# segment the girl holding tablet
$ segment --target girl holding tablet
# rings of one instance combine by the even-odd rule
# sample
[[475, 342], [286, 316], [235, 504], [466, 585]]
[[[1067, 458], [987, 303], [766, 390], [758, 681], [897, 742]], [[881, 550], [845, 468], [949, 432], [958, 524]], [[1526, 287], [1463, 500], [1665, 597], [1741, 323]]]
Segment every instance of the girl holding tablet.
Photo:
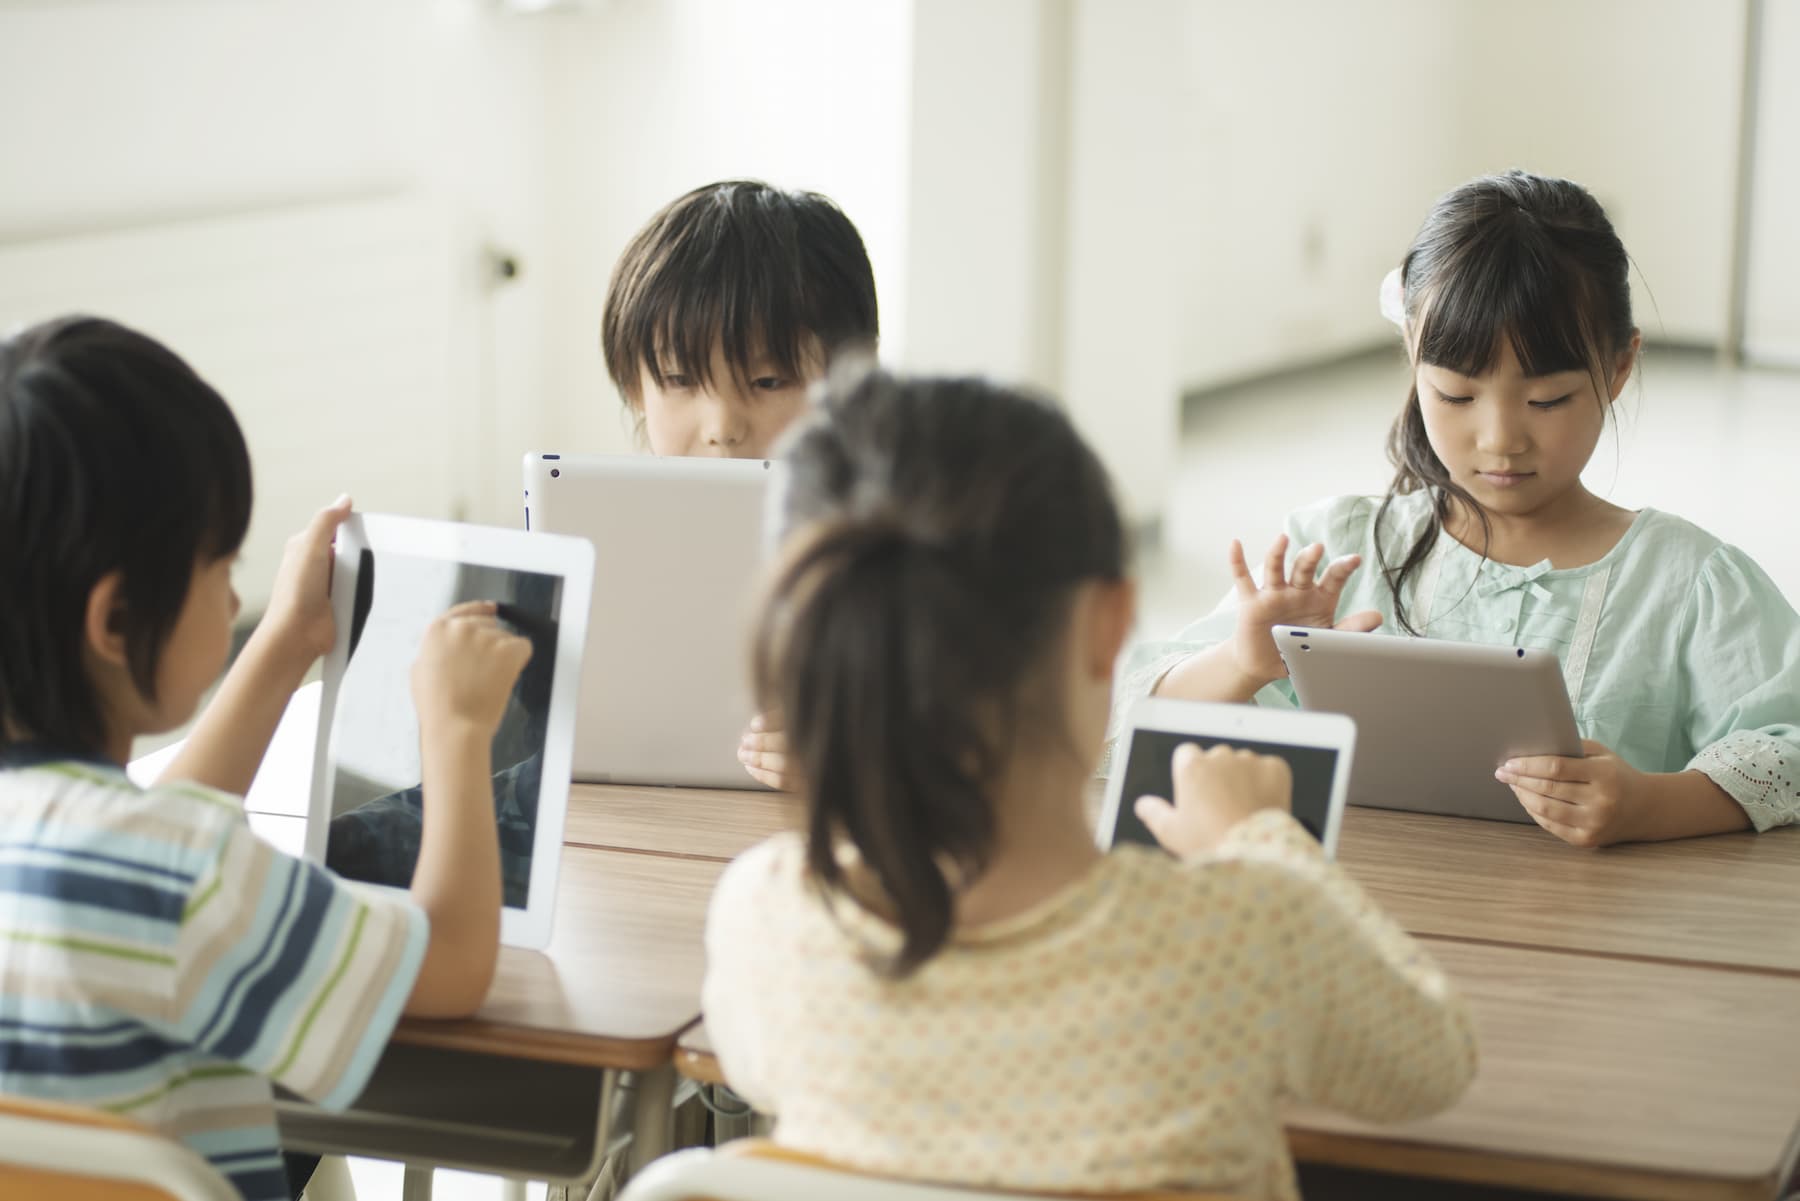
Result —
[[1174, 1186], [1289, 1200], [1297, 1195], [1279, 1101], [1292, 1096], [1377, 1120], [1426, 1115], [1453, 1103], [1474, 1073], [1475, 1044], [1464, 1008], [1424, 950], [1381, 913], [1288, 812], [1291, 779], [1284, 761], [1228, 748], [1175, 750], [1173, 800], [1139, 799], [1135, 810], [1173, 856], [1140, 844], [1099, 852], [1083, 801], [1103, 742], [1115, 663], [1135, 610], [1120, 519], [1101, 463], [1056, 407], [972, 380], [900, 381], [878, 374], [832, 380], [822, 405], [792, 440], [782, 526], [789, 532], [758, 621], [753, 655], [759, 700], [786, 713], [807, 832], [780, 835], [739, 857], [721, 878], [709, 913], [704, 1011], [727, 1079], [762, 1112], [778, 1114], [777, 1141], [865, 1171], [999, 1188], [1106, 1193]]
[[1269, 630], [1278, 624], [1369, 630], [1382, 626], [1412, 635], [1543, 648], [1558, 654], [1585, 743], [1585, 757], [1510, 760], [1496, 772], [1535, 821], [1570, 844], [1590, 846], [1777, 826], [1800, 820], [1800, 616], [1749, 556], [1677, 517], [1650, 509], [1627, 511], [1588, 491], [1580, 476], [1635, 365], [1641, 341], [1630, 310], [1627, 254], [1598, 202], [1575, 183], [1516, 172], [1474, 180], [1440, 199], [1384, 292], [1384, 310], [1400, 325], [1413, 366], [1411, 388], [1388, 440], [1396, 475], [1384, 498], [1334, 498], [1295, 513], [1268, 554], [1262, 585], [1253, 581], [1238, 543], [1229, 552], [1236, 597], [1171, 641], [1134, 650], [1121, 688], [1123, 704], [1142, 695], [1295, 704]]

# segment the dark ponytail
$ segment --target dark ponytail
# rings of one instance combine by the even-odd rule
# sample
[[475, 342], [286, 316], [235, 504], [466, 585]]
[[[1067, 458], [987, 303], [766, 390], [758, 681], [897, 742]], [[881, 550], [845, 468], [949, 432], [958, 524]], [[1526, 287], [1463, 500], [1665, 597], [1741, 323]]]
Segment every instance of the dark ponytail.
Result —
[[[1441, 197], [1427, 218], [1400, 266], [1406, 324], [1416, 362], [1443, 367], [1471, 377], [1491, 370], [1504, 337], [1528, 376], [1588, 370], [1604, 403], [1613, 358], [1634, 335], [1628, 276], [1630, 260], [1604, 211], [1592, 195], [1574, 182], [1513, 171], [1474, 180]], [[1389, 433], [1388, 454], [1396, 473], [1376, 517], [1378, 562], [1393, 596], [1396, 620], [1407, 632], [1417, 634], [1406, 612], [1403, 584], [1424, 562], [1455, 505], [1476, 516], [1482, 526], [1484, 554], [1491, 533], [1485, 511], [1451, 477], [1427, 438], [1414, 374], [1406, 404]], [[1421, 491], [1432, 494], [1431, 520], [1396, 562], [1390, 559], [1381, 526], [1396, 497]]]
[[1034, 686], [1063, 630], [1077, 584], [1124, 575], [1124, 538], [1104, 470], [1061, 413], [1045, 403], [972, 380], [898, 380], [877, 372], [835, 375], [817, 416], [792, 439], [782, 528], [790, 532], [758, 620], [753, 667], [759, 702], [782, 713], [792, 755], [806, 784], [809, 871], [824, 889], [842, 892], [846, 879], [840, 849], [853, 846], [901, 931], [903, 943], [883, 970], [904, 976], [942, 949], [954, 924], [956, 887], [986, 869], [994, 841], [993, 789], [1014, 752], [1034, 742], [1061, 700]]

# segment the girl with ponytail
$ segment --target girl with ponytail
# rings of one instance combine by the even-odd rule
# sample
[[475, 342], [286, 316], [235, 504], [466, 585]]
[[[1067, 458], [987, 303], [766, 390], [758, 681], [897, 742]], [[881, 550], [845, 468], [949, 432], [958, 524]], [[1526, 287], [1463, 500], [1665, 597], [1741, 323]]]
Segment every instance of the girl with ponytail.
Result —
[[1474, 180], [1441, 198], [1382, 293], [1383, 311], [1400, 326], [1410, 360], [1408, 394], [1387, 440], [1396, 475], [1383, 498], [1337, 497], [1298, 511], [1268, 553], [1261, 583], [1252, 578], [1238, 542], [1229, 549], [1235, 596], [1170, 642], [1142, 645], [1131, 654], [1120, 699], [1157, 695], [1293, 706], [1296, 700], [1269, 631], [1276, 624], [1323, 626], [1548, 649], [1559, 655], [1585, 745], [1585, 756], [1518, 758], [1497, 770], [1532, 820], [1568, 843], [1585, 847], [1777, 826], [1800, 821], [1800, 618], [1751, 558], [1688, 522], [1652, 509], [1626, 510], [1588, 491], [1580, 477], [1636, 364], [1641, 340], [1630, 311], [1629, 258], [1599, 203], [1574, 182], [1515, 171]]
[[1338, 870], [1287, 812], [1290, 781], [1281, 761], [1242, 753], [1179, 751], [1173, 801], [1145, 798], [1139, 809], [1172, 855], [1132, 845], [1101, 855], [1083, 804], [1104, 741], [1115, 663], [1134, 616], [1122, 526], [1103, 467], [1056, 407], [976, 380], [903, 380], [841, 370], [787, 445], [788, 486], [777, 517], [785, 536], [754, 633], [753, 673], [762, 706], [783, 713], [804, 812], [803, 828], [746, 852], [721, 878], [709, 916], [705, 1016], [728, 1080], [763, 1112], [777, 1114], [777, 1141], [863, 1170], [1005, 1188], [1105, 1192], [1179, 1186], [1282, 1199], [1296, 1196], [1277, 1101], [1292, 1096], [1375, 1119], [1419, 1116], [1450, 1104], [1468, 1082], [1475, 1061], [1468, 1020], [1439, 969]]

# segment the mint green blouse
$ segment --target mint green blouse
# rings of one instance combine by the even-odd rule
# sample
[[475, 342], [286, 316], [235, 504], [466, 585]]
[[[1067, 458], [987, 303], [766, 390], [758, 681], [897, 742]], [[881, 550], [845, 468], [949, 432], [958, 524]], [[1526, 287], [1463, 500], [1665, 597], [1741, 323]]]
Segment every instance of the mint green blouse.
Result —
[[[1548, 649], [1560, 659], [1580, 731], [1645, 772], [1702, 771], [1739, 802], [1758, 831], [1800, 821], [1800, 615], [1749, 556], [1680, 518], [1645, 508], [1610, 553], [1588, 566], [1555, 571], [1547, 560], [1527, 567], [1495, 564], [1441, 532], [1426, 562], [1407, 579], [1407, 616], [1428, 637]], [[1339, 497], [1299, 510], [1285, 524], [1293, 549], [1323, 542], [1327, 561], [1352, 553], [1364, 558], [1340, 599], [1339, 616], [1371, 608], [1383, 613], [1388, 633], [1400, 632], [1391, 595], [1377, 567], [1374, 497]], [[1171, 641], [1141, 643], [1126, 656], [1118, 693], [1118, 718], [1181, 659], [1230, 637], [1235, 629], [1234, 599], [1230, 597]], [[1403, 557], [1430, 518], [1427, 494], [1398, 497], [1382, 524], [1381, 539], [1391, 562]], [[1290, 682], [1281, 679], [1257, 693], [1258, 704], [1292, 708], [1298, 704]]]

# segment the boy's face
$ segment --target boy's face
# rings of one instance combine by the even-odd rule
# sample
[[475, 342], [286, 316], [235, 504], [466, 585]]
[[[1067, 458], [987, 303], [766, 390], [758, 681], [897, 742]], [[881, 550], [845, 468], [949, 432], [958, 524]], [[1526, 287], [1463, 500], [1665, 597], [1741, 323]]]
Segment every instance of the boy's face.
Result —
[[149, 717], [155, 727], [145, 733], [174, 728], [191, 718], [207, 689], [217, 680], [229, 655], [232, 627], [241, 605], [231, 579], [235, 555], [211, 561], [201, 560], [195, 566], [184, 605], [159, 659], [155, 713]]
[[659, 387], [648, 370], [640, 372], [639, 409], [651, 452], [655, 455], [755, 459], [767, 458], [771, 445], [806, 407], [809, 388], [824, 375], [823, 352], [814, 344], [806, 347], [802, 356], [803, 373], [800, 378], [787, 377], [765, 354], [753, 358], [746, 366], [747, 386], [740, 383], [721, 346], [715, 345], [712, 352], [710, 385], [672, 371], [673, 364], [663, 363], [665, 382]]

